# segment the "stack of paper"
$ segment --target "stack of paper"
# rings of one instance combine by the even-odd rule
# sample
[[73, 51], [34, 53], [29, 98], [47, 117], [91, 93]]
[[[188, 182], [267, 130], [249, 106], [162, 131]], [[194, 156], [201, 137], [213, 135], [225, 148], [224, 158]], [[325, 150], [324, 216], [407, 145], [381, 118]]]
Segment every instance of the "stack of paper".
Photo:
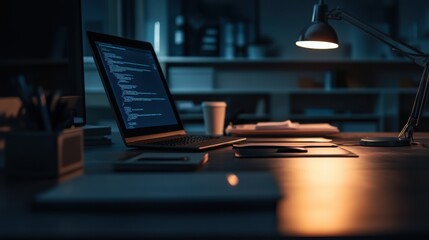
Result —
[[257, 130], [270, 129], [274, 130], [283, 129], [296, 129], [299, 127], [299, 123], [290, 121], [291, 120], [285, 120], [287, 121], [277, 122], [259, 122], [255, 125], [255, 129]]
[[289, 120], [282, 122], [268, 122], [252, 124], [231, 125], [226, 128], [226, 133], [235, 136], [307, 136], [318, 137], [335, 134], [340, 132], [338, 128], [328, 123], [319, 123], [305, 124], [294, 122]]

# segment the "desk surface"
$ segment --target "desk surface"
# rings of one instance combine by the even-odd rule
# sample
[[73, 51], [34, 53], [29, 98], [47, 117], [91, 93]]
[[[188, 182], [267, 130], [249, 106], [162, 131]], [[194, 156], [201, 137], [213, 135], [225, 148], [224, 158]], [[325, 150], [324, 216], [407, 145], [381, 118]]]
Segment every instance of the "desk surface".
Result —
[[[423, 144], [396, 148], [377, 148], [357, 146], [358, 139], [371, 134], [342, 133], [334, 136], [334, 141], [343, 145], [347, 149], [359, 155], [359, 158], [303, 158], [235, 159], [230, 147], [209, 151], [209, 162], [200, 172], [223, 171], [231, 172], [252, 171], [271, 171], [277, 179], [284, 196], [278, 205], [277, 211], [213, 212], [170, 213], [142, 212], [114, 213], [110, 212], [86, 213], [37, 212], [33, 211], [30, 204], [34, 195], [73, 177], [73, 175], [58, 180], [7, 181], [0, 169], [0, 239], [11, 238], [38, 238], [42, 239], [57, 238], [131, 239], [146, 237], [150, 239], [185, 239], [194, 238], [217, 239], [223, 237], [241, 239], [266, 239], [282, 237], [311, 237], [315, 236], [368, 237], [407, 235], [418, 236], [422, 234], [429, 235], [429, 149], [423, 143], [429, 143], [429, 134], [416, 134], [415, 138]], [[131, 149], [126, 149], [119, 139], [115, 139], [112, 146], [87, 147], [85, 151], [85, 174], [101, 174], [112, 173], [112, 162], [118, 159], [136, 155], [138, 151]]]

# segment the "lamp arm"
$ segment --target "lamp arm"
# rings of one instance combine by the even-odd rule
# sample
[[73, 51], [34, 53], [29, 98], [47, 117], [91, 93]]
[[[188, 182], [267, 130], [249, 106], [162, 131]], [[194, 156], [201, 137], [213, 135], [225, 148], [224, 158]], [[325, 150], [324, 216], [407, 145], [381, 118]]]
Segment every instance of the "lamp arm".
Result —
[[417, 91], [412, 110], [406, 124], [405, 124], [398, 137], [405, 137], [411, 139], [413, 142], [413, 135], [414, 127], [418, 126], [420, 120], [421, 114], [423, 110], [428, 92], [429, 82], [429, 62], [426, 58], [426, 63]]
[[394, 37], [383, 32], [376, 28], [371, 26], [357, 18], [343, 9], [338, 7], [327, 12], [327, 19], [339, 20], [343, 20], [356, 27], [387, 45], [394, 50], [398, 50], [404, 55], [421, 66], [425, 66], [425, 63], [418, 63], [416, 60], [417, 57], [428, 57], [427, 55], [418, 49], [398, 39], [394, 38]]
[[[413, 108], [407, 121], [397, 138], [406, 138], [413, 142], [413, 136], [414, 128], [418, 126], [428, 92], [429, 86], [429, 56], [418, 49], [377, 29], [363, 22], [349, 13], [338, 7], [326, 13], [327, 19], [339, 20], [343, 20], [360, 29], [375, 38], [392, 48], [392, 49], [397, 50], [416, 63], [424, 68], [414, 101]], [[423, 58], [423, 61], [416, 61], [419, 59]]]

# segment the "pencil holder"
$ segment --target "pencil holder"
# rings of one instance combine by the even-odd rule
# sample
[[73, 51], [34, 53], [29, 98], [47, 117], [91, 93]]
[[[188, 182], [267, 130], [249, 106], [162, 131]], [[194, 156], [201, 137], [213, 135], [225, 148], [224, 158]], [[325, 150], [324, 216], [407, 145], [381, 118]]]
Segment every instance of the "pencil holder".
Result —
[[58, 177], [66, 173], [79, 169], [83, 167], [83, 132], [81, 128], [74, 128], [56, 132], [22, 131], [11, 132], [6, 136], [5, 147], [5, 172], [8, 177], [26, 177], [35, 178], [33, 177], [51, 178]]

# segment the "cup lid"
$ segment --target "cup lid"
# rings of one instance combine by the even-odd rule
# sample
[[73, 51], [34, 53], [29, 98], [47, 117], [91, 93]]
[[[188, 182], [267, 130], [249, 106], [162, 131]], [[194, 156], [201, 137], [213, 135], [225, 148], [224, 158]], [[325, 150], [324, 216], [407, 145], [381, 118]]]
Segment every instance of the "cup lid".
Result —
[[202, 101], [202, 106], [205, 107], [225, 107], [227, 106], [226, 102], [220, 101], [204, 101], [203, 103]]

